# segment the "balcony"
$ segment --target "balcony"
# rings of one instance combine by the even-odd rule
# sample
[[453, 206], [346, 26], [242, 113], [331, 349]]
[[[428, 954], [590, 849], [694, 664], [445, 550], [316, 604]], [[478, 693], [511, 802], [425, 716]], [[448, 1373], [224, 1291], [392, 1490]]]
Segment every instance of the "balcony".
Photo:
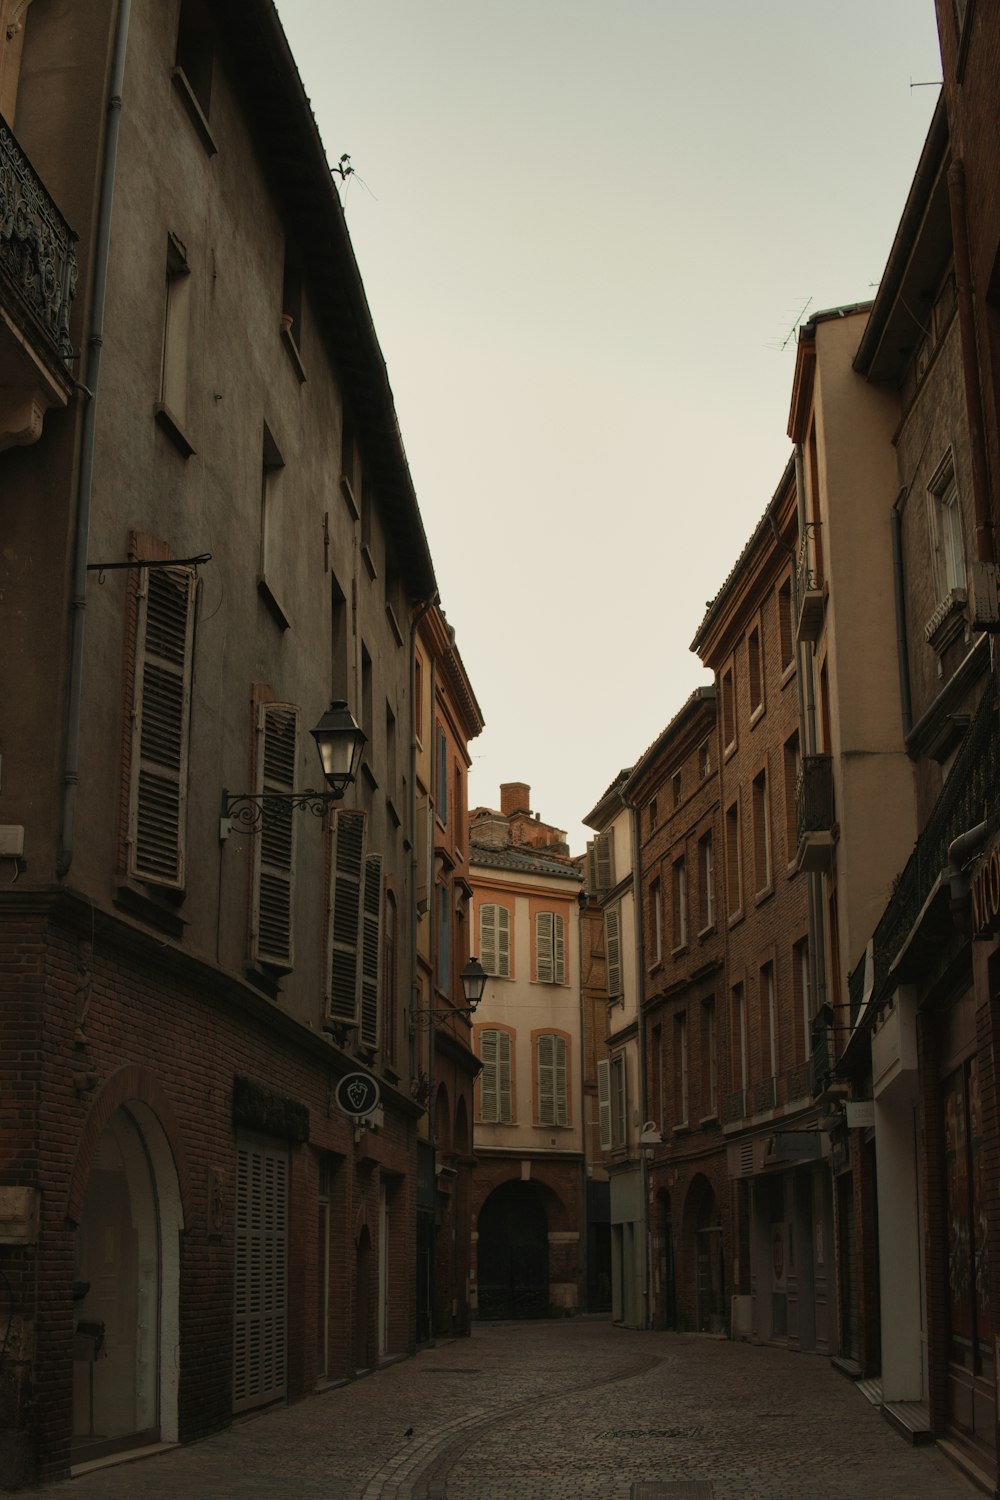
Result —
[[797, 623], [796, 633], [798, 642], [814, 641], [818, 639], [823, 622], [825, 603], [821, 543], [821, 522], [806, 522], [798, 556], [796, 575]]
[[754, 1115], [774, 1110], [776, 1106], [776, 1079], [772, 1077], [755, 1082], [752, 1086], [753, 1111]]
[[745, 1090], [738, 1090], [727, 1095], [724, 1105], [724, 1124], [728, 1125], [742, 1122], [747, 1117], [747, 1096]]
[[832, 768], [832, 758], [828, 755], [803, 756], [796, 786], [797, 823], [798, 843], [796, 858], [796, 869], [812, 872], [828, 870], [832, 863], [834, 844], [834, 792]]
[[47, 409], [66, 406], [73, 387], [69, 366], [74, 354], [69, 335], [69, 312], [76, 285], [75, 237], [19, 145], [9, 125], [0, 116], [0, 450], [37, 441]]

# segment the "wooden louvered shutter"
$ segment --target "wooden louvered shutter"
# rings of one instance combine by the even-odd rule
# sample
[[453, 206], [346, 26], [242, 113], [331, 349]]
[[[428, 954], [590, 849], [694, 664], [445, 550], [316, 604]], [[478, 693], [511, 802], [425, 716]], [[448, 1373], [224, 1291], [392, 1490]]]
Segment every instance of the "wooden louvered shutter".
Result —
[[564, 1037], [545, 1033], [537, 1039], [538, 1096], [539, 1124], [545, 1126], [566, 1126], [568, 1119], [567, 1094], [566, 1045]]
[[383, 873], [383, 860], [381, 855], [370, 855], [365, 858], [362, 922], [361, 966], [360, 1040], [373, 1048], [378, 1046], [379, 1036], [381, 977]]
[[560, 984], [565, 984], [565, 927], [563, 915], [554, 914], [552, 919], [553, 927], [553, 983]]
[[496, 973], [502, 977], [510, 977], [510, 914], [509, 909], [503, 906], [497, 906], [497, 966]]
[[608, 891], [615, 885], [613, 836], [610, 831], [600, 835], [595, 841], [594, 860], [595, 870], [598, 887], [602, 892]]
[[293, 909], [295, 822], [291, 807], [266, 799], [270, 792], [278, 798], [294, 790], [298, 742], [299, 709], [288, 705], [266, 704], [261, 707], [258, 747], [258, 789], [265, 797], [262, 825], [256, 842], [255, 869], [254, 956], [258, 962], [290, 969], [294, 961], [293, 938]]
[[496, 904], [490, 903], [480, 907], [480, 949], [479, 956], [480, 962], [488, 974], [495, 976], [498, 972], [497, 918], [498, 908]]
[[497, 1037], [497, 1073], [498, 1119], [500, 1123], [512, 1123], [513, 1119], [512, 1101], [513, 1097], [512, 1078], [511, 1035], [507, 1032], [498, 1032]]
[[175, 888], [184, 887], [184, 837], [190, 706], [194, 579], [193, 570], [181, 568], [140, 569], [138, 605], [129, 824], [129, 871], [138, 878]]
[[243, 1141], [237, 1143], [235, 1218], [233, 1409], [239, 1411], [266, 1404], [285, 1394], [287, 1361], [287, 1231], [288, 1159], [285, 1151], [262, 1143]]
[[331, 872], [332, 887], [331, 898], [328, 1018], [347, 1024], [357, 1024], [359, 1018], [360, 988], [359, 950], [363, 887], [366, 816], [363, 811], [342, 808], [335, 814], [332, 837]]
[[612, 1146], [612, 1126], [610, 1084], [610, 1060], [603, 1060], [597, 1062], [600, 1144], [602, 1149], [609, 1150]]
[[607, 987], [609, 999], [615, 999], [622, 994], [620, 923], [620, 907], [616, 904], [604, 912], [607, 978]]
[[536, 975], [538, 982], [547, 983], [553, 982], [553, 914], [549, 912], [538, 912], [535, 919]]
[[480, 1118], [483, 1123], [495, 1123], [498, 1119], [498, 1033], [493, 1030], [484, 1030], [481, 1034], [480, 1055], [483, 1066], [479, 1081], [480, 1089]]

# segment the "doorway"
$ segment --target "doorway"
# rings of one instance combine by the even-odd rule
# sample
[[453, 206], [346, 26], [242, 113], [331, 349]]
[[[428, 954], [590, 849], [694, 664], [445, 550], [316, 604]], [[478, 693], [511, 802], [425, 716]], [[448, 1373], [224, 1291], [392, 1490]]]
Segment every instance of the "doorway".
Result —
[[486, 1201], [478, 1215], [478, 1256], [477, 1271], [479, 1315], [482, 1319], [517, 1319], [540, 1318], [549, 1315], [548, 1219], [541, 1197], [528, 1182], [511, 1182], [498, 1187]]

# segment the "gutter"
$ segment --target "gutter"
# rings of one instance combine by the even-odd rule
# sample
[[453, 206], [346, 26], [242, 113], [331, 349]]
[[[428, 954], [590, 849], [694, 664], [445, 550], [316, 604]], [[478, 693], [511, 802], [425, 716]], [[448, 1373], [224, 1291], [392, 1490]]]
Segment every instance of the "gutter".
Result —
[[56, 863], [57, 877], [66, 877], [74, 857], [82, 698], [87, 574], [97, 410], [110, 247], [112, 207], [122, 104], [125, 59], [131, 0], [120, 0], [116, 25], [112, 73], [101, 172], [90, 322], [84, 389], [86, 404], [83, 415], [78, 476], [71, 625], [71, 648], [64, 769], [62, 786], [60, 837]]

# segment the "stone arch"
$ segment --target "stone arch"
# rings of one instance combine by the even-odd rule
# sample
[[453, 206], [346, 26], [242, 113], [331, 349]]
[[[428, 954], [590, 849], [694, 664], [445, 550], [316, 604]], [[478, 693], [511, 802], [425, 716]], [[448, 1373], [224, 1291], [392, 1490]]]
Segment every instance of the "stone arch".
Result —
[[189, 1171], [181, 1132], [172, 1103], [157, 1076], [143, 1066], [131, 1065], [119, 1070], [108, 1079], [94, 1100], [83, 1126], [71, 1176], [67, 1200], [66, 1215], [73, 1225], [80, 1224], [84, 1198], [92, 1164], [103, 1132], [119, 1107], [128, 1106], [131, 1113], [137, 1114], [132, 1105], [139, 1104], [145, 1107], [144, 1120], [139, 1121], [141, 1127], [148, 1124], [156, 1145], [153, 1164], [155, 1170], [164, 1145], [171, 1159], [172, 1171], [176, 1176], [183, 1229], [192, 1220], [192, 1197]]
[[451, 1109], [447, 1086], [443, 1082], [438, 1085], [435, 1096], [434, 1113], [434, 1139], [437, 1150], [446, 1153], [450, 1152], [452, 1147]]
[[466, 1097], [463, 1093], [458, 1099], [455, 1114], [455, 1119], [453, 1139], [454, 1148], [460, 1156], [467, 1157], [471, 1154], [472, 1144], [469, 1123], [469, 1113]]
[[685, 1199], [682, 1231], [688, 1283], [690, 1290], [690, 1312], [693, 1327], [702, 1332], [721, 1332], [725, 1325], [725, 1260], [723, 1242], [721, 1209], [711, 1182], [704, 1174], [698, 1173], [692, 1179]]

